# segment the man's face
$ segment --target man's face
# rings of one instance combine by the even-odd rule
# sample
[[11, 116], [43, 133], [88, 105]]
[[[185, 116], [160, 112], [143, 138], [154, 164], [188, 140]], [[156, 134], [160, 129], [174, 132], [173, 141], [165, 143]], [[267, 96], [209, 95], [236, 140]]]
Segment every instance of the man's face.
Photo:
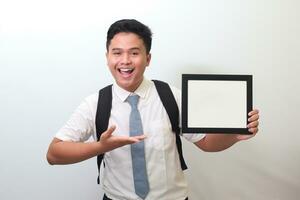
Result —
[[151, 55], [146, 53], [146, 49], [143, 40], [137, 35], [133, 33], [128, 33], [122, 32], [115, 35], [112, 39], [108, 48], [108, 52], [106, 53], [107, 63], [114, 78], [119, 86], [128, 91], [133, 92], [136, 90], [143, 80], [143, 76], [145, 69], [149, 64], [151, 59]]

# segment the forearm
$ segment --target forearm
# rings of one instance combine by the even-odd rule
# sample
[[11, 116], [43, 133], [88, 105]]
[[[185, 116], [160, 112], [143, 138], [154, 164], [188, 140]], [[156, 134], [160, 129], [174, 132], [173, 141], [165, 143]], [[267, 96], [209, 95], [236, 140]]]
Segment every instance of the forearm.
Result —
[[235, 144], [238, 140], [235, 134], [207, 134], [204, 138], [194, 144], [204, 151], [209, 152], [215, 152], [224, 150], [230, 147]]
[[87, 143], [77, 142], [62, 141], [55, 138], [50, 145], [49, 148], [47, 155], [47, 159], [50, 164], [70, 164], [79, 162], [93, 157], [104, 152], [103, 148], [102, 148], [100, 143], [96, 142], [91, 142]]
[[64, 141], [54, 138], [49, 147], [47, 154], [47, 159], [50, 164], [70, 164], [82, 161], [98, 155], [107, 152], [125, 145], [132, 144], [138, 142], [145, 139], [146, 135], [140, 135], [131, 137], [127, 136], [113, 136], [112, 134], [116, 127], [111, 125], [106, 131], [101, 134], [100, 141], [96, 142], [85, 143], [79, 142], [70, 142]]

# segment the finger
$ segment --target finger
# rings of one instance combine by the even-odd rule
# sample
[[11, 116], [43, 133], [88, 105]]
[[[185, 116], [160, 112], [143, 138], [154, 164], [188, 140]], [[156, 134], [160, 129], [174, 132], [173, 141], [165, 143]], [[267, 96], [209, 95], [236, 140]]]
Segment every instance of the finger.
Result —
[[126, 143], [132, 144], [135, 143], [139, 142], [143, 140], [148, 136], [144, 135], [137, 135], [139, 136], [135, 136], [129, 137], [127, 138]]
[[141, 140], [143, 140], [148, 136], [144, 134], [142, 135], [135, 136], [133, 137], [140, 141]]
[[254, 115], [248, 118], [248, 121], [251, 122], [255, 121], [259, 119], [259, 115], [257, 114]]
[[259, 123], [259, 121], [255, 121], [250, 123], [246, 126], [249, 128], [253, 128], [258, 127]]
[[258, 109], [254, 109], [248, 113], [248, 116], [251, 116], [259, 113], [259, 110]]
[[249, 128], [248, 131], [254, 134], [256, 134], [258, 132], [258, 128]]
[[138, 142], [141, 141], [134, 137], [129, 137], [126, 139], [127, 140], [123, 142], [123, 145], [129, 144], [133, 144]]
[[109, 127], [102, 135], [105, 137], [110, 137], [116, 128], [116, 127], [117, 126], [113, 125]]
[[141, 141], [141, 139], [136, 136], [132, 137], [125, 137], [127, 136], [123, 137], [121, 144], [122, 142], [122, 146], [127, 144], [131, 144], [136, 143]]

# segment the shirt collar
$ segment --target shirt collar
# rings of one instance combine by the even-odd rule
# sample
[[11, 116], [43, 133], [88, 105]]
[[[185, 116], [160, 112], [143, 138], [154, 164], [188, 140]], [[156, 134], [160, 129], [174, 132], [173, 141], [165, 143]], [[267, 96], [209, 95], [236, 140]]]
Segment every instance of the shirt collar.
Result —
[[133, 94], [134, 94], [138, 95], [141, 99], [146, 98], [149, 91], [151, 85], [151, 81], [146, 79], [147, 78], [143, 78], [143, 80], [139, 87], [133, 92], [133, 93], [126, 90], [122, 88], [116, 83], [113, 84], [113, 92], [117, 95], [120, 100], [124, 102], [127, 98], [129, 96]]

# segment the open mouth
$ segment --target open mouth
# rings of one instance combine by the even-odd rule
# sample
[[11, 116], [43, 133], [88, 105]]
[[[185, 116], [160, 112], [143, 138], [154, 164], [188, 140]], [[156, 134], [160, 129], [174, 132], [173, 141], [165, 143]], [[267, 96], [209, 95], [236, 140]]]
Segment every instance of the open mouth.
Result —
[[122, 75], [127, 76], [131, 75], [134, 70], [133, 68], [119, 68], [118, 70]]

